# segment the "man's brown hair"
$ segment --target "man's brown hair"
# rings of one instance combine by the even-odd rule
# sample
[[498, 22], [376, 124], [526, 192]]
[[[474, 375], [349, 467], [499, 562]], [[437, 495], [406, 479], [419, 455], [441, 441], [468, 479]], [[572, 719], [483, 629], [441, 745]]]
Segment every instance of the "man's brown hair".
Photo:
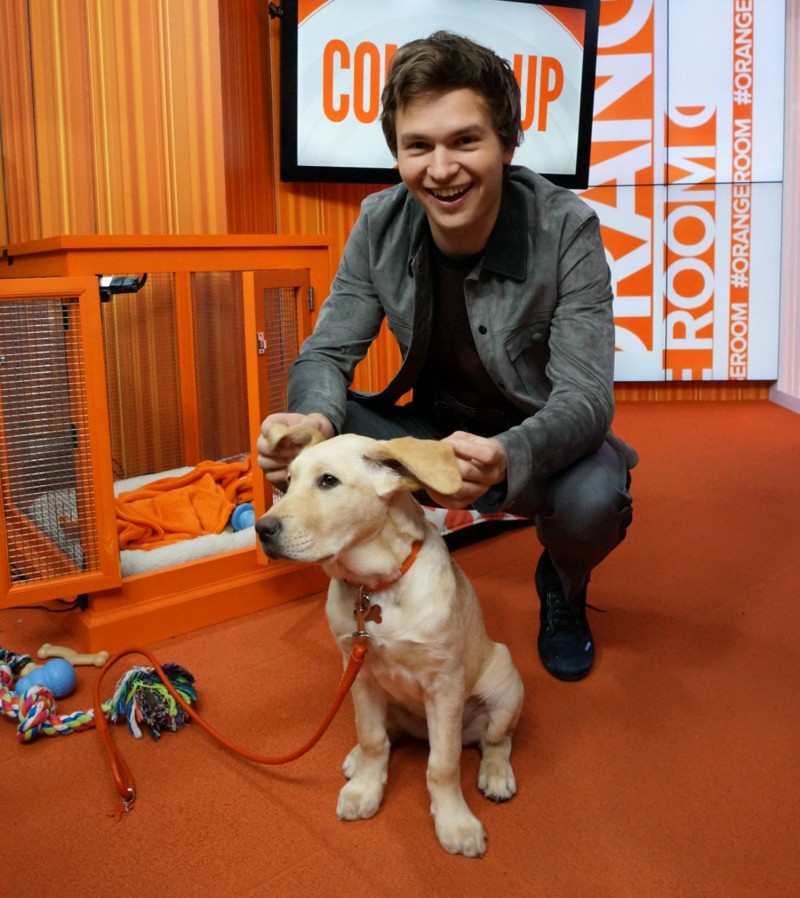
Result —
[[490, 50], [464, 37], [445, 31], [438, 31], [423, 39], [414, 40], [400, 47], [393, 57], [382, 95], [381, 123], [385, 139], [393, 157], [397, 157], [396, 118], [399, 108], [425, 95], [435, 96], [459, 89], [471, 89], [483, 99], [490, 116], [496, 133], [504, 150], [516, 148], [522, 142], [520, 90], [509, 62]]

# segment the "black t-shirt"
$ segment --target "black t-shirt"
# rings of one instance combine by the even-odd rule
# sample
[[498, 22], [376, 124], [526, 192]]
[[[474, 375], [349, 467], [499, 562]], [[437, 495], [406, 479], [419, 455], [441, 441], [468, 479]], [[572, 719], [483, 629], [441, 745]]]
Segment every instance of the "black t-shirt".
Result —
[[480, 360], [468, 318], [464, 293], [464, 280], [481, 258], [482, 253], [466, 257], [450, 257], [441, 252], [431, 238], [432, 272], [434, 280], [434, 303], [427, 359], [415, 391], [415, 400], [427, 405], [439, 403], [465, 417], [464, 429], [472, 422], [476, 431], [497, 432], [506, 428], [512, 420], [522, 418], [521, 411], [509, 402], [494, 383]]

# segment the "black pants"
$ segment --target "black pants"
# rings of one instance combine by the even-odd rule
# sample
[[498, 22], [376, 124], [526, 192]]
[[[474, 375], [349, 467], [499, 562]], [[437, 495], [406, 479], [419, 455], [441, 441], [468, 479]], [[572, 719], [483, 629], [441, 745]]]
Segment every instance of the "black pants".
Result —
[[[590, 573], [624, 538], [632, 517], [632, 501], [630, 493], [630, 474], [624, 460], [607, 442], [599, 449], [549, 478], [529, 483], [525, 493], [505, 511], [533, 520], [540, 543], [547, 550], [560, 577], [566, 594], [570, 598], [580, 593], [588, 581]], [[412, 404], [405, 406], [381, 406], [350, 398], [342, 431], [356, 433], [380, 439], [410, 436], [426, 439], [441, 439], [457, 429], [475, 433], [480, 428], [472, 428], [468, 419], [459, 419], [449, 407], [444, 414], [432, 407], [421, 408]], [[484, 426], [479, 435], [492, 436]]]

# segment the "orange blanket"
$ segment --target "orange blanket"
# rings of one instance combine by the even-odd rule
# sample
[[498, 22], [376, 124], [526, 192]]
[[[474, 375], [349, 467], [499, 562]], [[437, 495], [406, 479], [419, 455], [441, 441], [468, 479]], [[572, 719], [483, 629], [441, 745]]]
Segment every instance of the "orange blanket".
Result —
[[227, 524], [236, 505], [252, 499], [252, 476], [249, 458], [241, 462], [202, 461], [192, 471], [180, 476], [161, 479], [119, 496], [116, 501], [117, 526], [120, 549], [150, 549], [208, 534], [221, 533]]

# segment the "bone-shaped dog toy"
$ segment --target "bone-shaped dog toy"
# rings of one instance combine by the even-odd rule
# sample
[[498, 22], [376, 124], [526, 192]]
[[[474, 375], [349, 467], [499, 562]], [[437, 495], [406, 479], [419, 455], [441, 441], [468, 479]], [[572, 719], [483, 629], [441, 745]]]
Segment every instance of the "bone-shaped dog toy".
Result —
[[109, 657], [109, 652], [103, 651], [93, 654], [81, 654], [70, 648], [44, 643], [37, 652], [37, 657], [41, 659], [52, 658], [61, 658], [67, 660], [73, 665], [92, 665], [97, 667], [101, 667], [105, 664]]

